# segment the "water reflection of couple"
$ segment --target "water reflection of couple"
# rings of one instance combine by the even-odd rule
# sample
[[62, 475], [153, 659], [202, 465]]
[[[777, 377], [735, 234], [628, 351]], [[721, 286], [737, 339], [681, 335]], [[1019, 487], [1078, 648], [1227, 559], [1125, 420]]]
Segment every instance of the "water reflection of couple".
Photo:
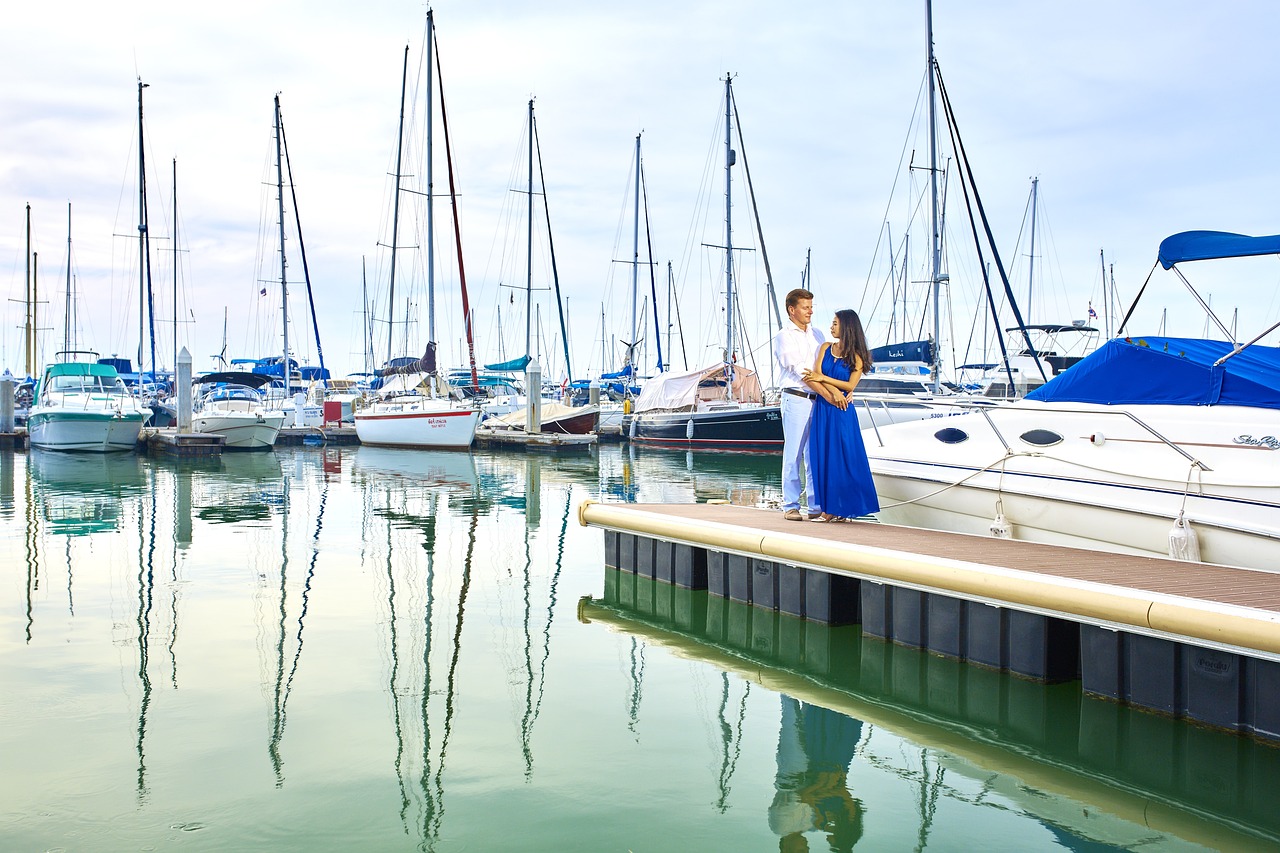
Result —
[[823, 707], [802, 703], [784, 694], [782, 701], [781, 727], [777, 755], [776, 794], [768, 812], [769, 826], [780, 838], [779, 849], [785, 853], [810, 850], [806, 833], [823, 832], [831, 851], [850, 851], [862, 836], [862, 805], [848, 790], [847, 775], [861, 732], [861, 722]]

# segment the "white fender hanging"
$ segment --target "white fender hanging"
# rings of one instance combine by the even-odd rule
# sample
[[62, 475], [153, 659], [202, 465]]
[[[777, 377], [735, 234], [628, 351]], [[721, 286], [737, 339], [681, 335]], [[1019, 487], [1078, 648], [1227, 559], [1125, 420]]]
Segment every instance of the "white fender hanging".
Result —
[[1198, 537], [1195, 531], [1184, 517], [1184, 513], [1180, 512], [1169, 534], [1169, 554], [1172, 559], [1193, 562], [1200, 562], [1201, 560]]
[[993, 521], [989, 528], [991, 536], [998, 539], [1012, 539], [1011, 527], [1005, 517], [1003, 511], [1002, 499], [998, 497], [996, 501], [996, 513]]

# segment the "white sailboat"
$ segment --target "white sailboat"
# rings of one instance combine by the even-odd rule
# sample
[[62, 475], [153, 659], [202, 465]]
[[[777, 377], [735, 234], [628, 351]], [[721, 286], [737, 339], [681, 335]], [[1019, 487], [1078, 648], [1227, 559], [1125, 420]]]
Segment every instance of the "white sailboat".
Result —
[[[383, 381], [373, 402], [352, 413], [358, 437], [363, 444], [421, 448], [462, 449], [471, 447], [481, 415], [479, 408], [470, 401], [457, 399], [437, 369], [434, 291], [434, 210], [432, 188], [433, 74], [439, 71], [439, 62], [435, 55], [435, 34], [433, 13], [428, 10], [426, 44], [427, 91], [426, 190], [425, 194], [428, 291], [428, 323], [429, 341], [425, 354], [416, 361], [378, 371]], [[409, 50], [406, 46], [402, 88], [401, 122], [397, 147], [396, 185], [393, 206], [389, 311], [394, 311], [394, 292], [399, 221], [400, 159], [403, 142], [404, 93], [407, 86]], [[449, 174], [465, 328], [471, 356], [471, 382], [477, 384], [470, 319], [462, 257], [453, 174], [450, 167]], [[441, 82], [441, 115], [445, 138], [446, 156], [449, 157], [448, 125], [443, 103], [443, 87]], [[388, 331], [388, 363], [393, 335]]]

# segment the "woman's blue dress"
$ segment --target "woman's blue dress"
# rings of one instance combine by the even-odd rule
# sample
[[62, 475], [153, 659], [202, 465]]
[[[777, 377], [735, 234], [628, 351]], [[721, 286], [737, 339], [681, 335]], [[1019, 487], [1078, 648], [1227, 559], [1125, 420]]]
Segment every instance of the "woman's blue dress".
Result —
[[[843, 411], [819, 396], [813, 405], [809, 439], [809, 463], [816, 501], [823, 512], [839, 517], [853, 518], [878, 512], [879, 505], [854, 404]], [[842, 359], [835, 358], [829, 346], [823, 354], [822, 369], [824, 375], [843, 381], [849, 381], [851, 371]]]

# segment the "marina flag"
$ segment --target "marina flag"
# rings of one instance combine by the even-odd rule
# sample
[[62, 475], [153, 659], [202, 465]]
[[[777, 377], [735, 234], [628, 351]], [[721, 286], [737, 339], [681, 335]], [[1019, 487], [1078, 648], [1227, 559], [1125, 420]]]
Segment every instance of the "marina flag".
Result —
[[1089, 303], [1088, 310], [1088, 319], [1096, 319], [1098, 315], [1091, 303]]
[[[264, 296], [267, 295], [267, 290], [264, 286], [260, 291], [260, 296]], [[1091, 313], [1091, 316], [1095, 316], [1092, 313], [1092, 308], [1090, 309]]]

